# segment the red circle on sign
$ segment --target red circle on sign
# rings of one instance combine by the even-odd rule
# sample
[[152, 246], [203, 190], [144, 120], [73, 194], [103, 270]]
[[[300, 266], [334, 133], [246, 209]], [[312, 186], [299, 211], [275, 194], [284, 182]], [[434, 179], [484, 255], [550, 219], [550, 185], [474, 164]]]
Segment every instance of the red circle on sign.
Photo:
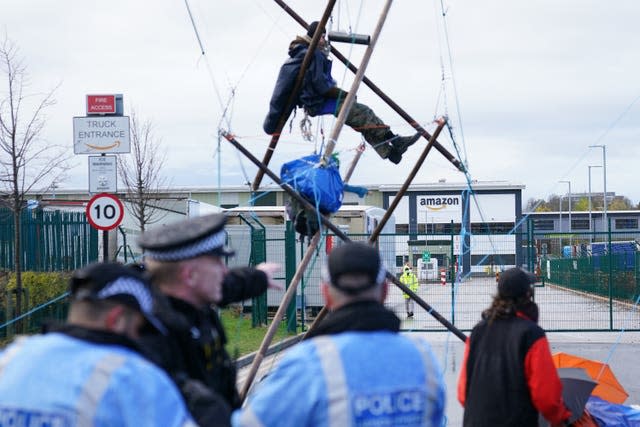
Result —
[[85, 212], [88, 220], [91, 226], [99, 230], [107, 231], [116, 228], [122, 221], [124, 214], [124, 206], [117, 196], [106, 193], [101, 193], [92, 197], [87, 204]]

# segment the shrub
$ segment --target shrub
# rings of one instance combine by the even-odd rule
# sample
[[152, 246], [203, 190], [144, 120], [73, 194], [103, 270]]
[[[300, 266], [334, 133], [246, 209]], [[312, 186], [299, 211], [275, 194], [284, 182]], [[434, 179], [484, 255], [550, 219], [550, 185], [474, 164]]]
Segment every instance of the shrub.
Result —
[[[22, 278], [23, 286], [27, 291], [28, 299], [25, 304], [27, 310], [44, 303], [66, 292], [68, 288], [68, 282], [70, 274], [67, 272], [22, 272]], [[11, 273], [6, 284], [6, 291], [11, 291], [16, 289], [16, 282], [15, 273]], [[5, 300], [6, 296], [4, 291], [1, 299]], [[15, 302], [15, 297], [12, 298]]]

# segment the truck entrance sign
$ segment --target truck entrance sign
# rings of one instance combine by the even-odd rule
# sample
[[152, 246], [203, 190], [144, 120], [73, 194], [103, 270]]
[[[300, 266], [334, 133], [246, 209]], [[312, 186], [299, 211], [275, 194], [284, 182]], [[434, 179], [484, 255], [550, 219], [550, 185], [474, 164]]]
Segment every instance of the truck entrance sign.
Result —
[[87, 115], [98, 114], [116, 114], [116, 95], [87, 95]]
[[85, 212], [91, 226], [99, 230], [107, 231], [116, 228], [122, 221], [124, 214], [124, 206], [117, 196], [105, 193], [100, 193], [91, 198], [87, 204]]
[[74, 154], [119, 153], [130, 153], [130, 128], [128, 116], [90, 116], [86, 117], [73, 117], [74, 146]]

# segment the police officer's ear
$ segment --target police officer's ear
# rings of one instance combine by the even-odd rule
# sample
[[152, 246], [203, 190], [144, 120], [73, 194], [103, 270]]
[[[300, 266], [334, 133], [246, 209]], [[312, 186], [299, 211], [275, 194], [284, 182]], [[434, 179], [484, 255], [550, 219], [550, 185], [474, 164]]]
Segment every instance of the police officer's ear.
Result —
[[385, 279], [381, 286], [381, 303], [384, 303], [385, 299], [386, 300], [388, 293], [389, 286], [389, 282]]
[[330, 285], [327, 281], [323, 280], [321, 282], [321, 292], [326, 305], [328, 309], [332, 309], [332, 308], [334, 304], [334, 299], [330, 291]]
[[194, 276], [196, 273], [195, 269], [193, 268], [193, 264], [192, 260], [186, 260], [179, 263], [178, 268], [177, 275], [178, 283], [184, 284], [188, 287], [192, 288], [195, 285]]
[[122, 306], [117, 305], [107, 310], [104, 316], [104, 325], [105, 329], [112, 332], [116, 332], [118, 328], [119, 319], [121, 316], [124, 309]]

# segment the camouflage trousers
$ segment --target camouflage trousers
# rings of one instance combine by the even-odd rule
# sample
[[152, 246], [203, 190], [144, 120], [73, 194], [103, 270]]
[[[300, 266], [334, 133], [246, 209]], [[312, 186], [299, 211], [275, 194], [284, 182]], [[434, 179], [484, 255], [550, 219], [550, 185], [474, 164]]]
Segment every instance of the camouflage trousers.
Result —
[[[362, 134], [364, 138], [375, 150], [379, 154], [381, 158], [386, 159], [391, 151], [391, 146], [388, 141], [394, 137], [389, 128], [381, 119], [377, 117], [371, 108], [366, 105], [355, 102], [352, 106], [346, 118], [345, 124], [346, 124], [356, 131]], [[337, 117], [343, 104], [344, 99], [340, 99], [334, 115]]]

